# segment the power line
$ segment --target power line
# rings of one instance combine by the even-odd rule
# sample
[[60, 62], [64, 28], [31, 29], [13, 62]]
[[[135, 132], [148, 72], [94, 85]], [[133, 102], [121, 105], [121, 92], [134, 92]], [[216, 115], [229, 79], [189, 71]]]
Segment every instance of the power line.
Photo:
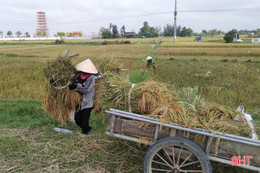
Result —
[[195, 13], [210, 12], [237, 12], [252, 11], [260, 11], [260, 7], [255, 7], [253, 8], [242, 8], [226, 9], [219, 9], [203, 10], [183, 10], [177, 12], [188, 13]]

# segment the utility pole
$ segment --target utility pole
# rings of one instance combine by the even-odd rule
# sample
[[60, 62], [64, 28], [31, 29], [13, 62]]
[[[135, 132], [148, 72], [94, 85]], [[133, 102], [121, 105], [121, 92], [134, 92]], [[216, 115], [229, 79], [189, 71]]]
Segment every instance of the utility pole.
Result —
[[177, 0], [175, 0], [175, 5], [174, 18], [174, 43], [176, 43], [176, 30], [177, 26], [176, 22], [177, 18]]

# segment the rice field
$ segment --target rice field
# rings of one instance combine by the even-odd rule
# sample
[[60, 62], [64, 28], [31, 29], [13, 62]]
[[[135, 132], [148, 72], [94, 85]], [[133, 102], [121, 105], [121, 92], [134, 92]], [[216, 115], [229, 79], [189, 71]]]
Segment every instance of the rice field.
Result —
[[[247, 112], [252, 113], [259, 134], [260, 126], [260, 62], [260, 44], [246, 43], [236, 43], [226, 44], [221, 41], [217, 42], [222, 38], [205, 38], [203, 43], [194, 43], [193, 38], [177, 38], [177, 43], [172, 43], [172, 38], [140, 39], [127, 39], [133, 44], [116, 44], [102, 45], [80, 44], [79, 41], [74, 41], [70, 44], [59, 45], [51, 44], [51, 41], [20, 41], [0, 42], [0, 106], [5, 102], [14, 100], [17, 105], [24, 104], [18, 100], [41, 100], [45, 97], [46, 91], [46, 80], [43, 73], [43, 69], [47, 61], [61, 54], [62, 55], [66, 49], [70, 49], [71, 53], [79, 53], [81, 56], [73, 58], [73, 63], [75, 64], [89, 57], [98, 67], [104, 58], [108, 57], [112, 57], [118, 60], [124, 70], [121, 74], [125, 76], [132, 74], [145, 63], [141, 61], [149, 54], [157, 58], [156, 73], [150, 77], [156, 81], [173, 85], [175, 88], [190, 87], [198, 87], [200, 96], [208, 101], [231, 107], [235, 109], [240, 105], [244, 105]], [[34, 153], [38, 149], [35, 141], [30, 141], [27, 137], [31, 135], [38, 139], [40, 143], [51, 140], [54, 146], [65, 147], [67, 156], [69, 153], [69, 147], [73, 146], [76, 139], [69, 138], [68, 140], [61, 138], [67, 142], [68, 146], [62, 146], [51, 139], [50, 132], [51, 128], [55, 123], [50, 120], [48, 121], [49, 125], [46, 131], [42, 134], [43, 140], [40, 135], [35, 136], [29, 133], [27, 127], [22, 129], [20, 133], [28, 134], [21, 139], [16, 135], [17, 129], [13, 126], [7, 125], [15, 120], [6, 121], [7, 127], [0, 123], [0, 131], [6, 130], [12, 136], [19, 141], [24, 139], [31, 143], [35, 148]], [[100, 141], [100, 146], [103, 147], [107, 162], [110, 156], [115, 154], [115, 148], [120, 150], [113, 140], [109, 139], [91, 138], [91, 141]], [[99, 163], [93, 155], [86, 155], [89, 157], [78, 166], [83, 169], [91, 170]], [[120, 160], [111, 160], [110, 166], [106, 163], [101, 163], [97, 170], [102, 170], [107, 167], [110, 172], [115, 172], [119, 169], [116, 162]], [[125, 162], [130, 162], [134, 172], [139, 172], [142, 156], [134, 155], [139, 159], [139, 163], [128, 159], [122, 164], [126, 166]], [[43, 166], [38, 169], [40, 172], [48, 169], [48, 167], [52, 165], [45, 160], [48, 156], [45, 158], [41, 157], [39, 161]], [[0, 162], [4, 161], [7, 170], [14, 166], [11, 162], [6, 159], [10, 156], [4, 151], [6, 158], [0, 157]], [[22, 161], [23, 156], [21, 152], [12, 153], [22, 160], [19, 164], [28, 164], [29, 160]], [[4, 150], [12, 152], [7, 142], [3, 148]], [[130, 147], [134, 154], [140, 153], [138, 148]], [[23, 170], [13, 169], [22, 172], [34, 169], [22, 167]], [[59, 169], [69, 172], [72, 170], [65, 166]], [[0, 140], [3, 141], [8, 138], [6, 135], [0, 135]], [[52, 163], [64, 164], [62, 160], [59, 159]], [[124, 149], [129, 149], [128, 143], [124, 143]], [[106, 147], [111, 147], [113, 151], [112, 155]], [[104, 41], [121, 41], [122, 39], [106, 40]], [[103, 131], [99, 129], [98, 134], [102, 136]], [[87, 163], [90, 167], [85, 168], [83, 163]], [[0, 172], [6, 168], [0, 165]], [[83, 140], [78, 145], [83, 147]], [[23, 114], [23, 111], [19, 109], [17, 112]], [[59, 140], [60, 136], [55, 136], [55, 139]], [[111, 146], [104, 145], [108, 141]], [[224, 171], [216, 168], [219, 173]], [[53, 151], [59, 153], [62, 149]], [[94, 147], [93, 153], [98, 152]], [[38, 133], [39, 127], [34, 129]], [[71, 163], [74, 167], [78, 164]], [[90, 40], [94, 42], [101, 40]], [[127, 169], [120, 168], [126, 172]], [[32, 113], [32, 116], [37, 116]], [[90, 158], [91, 160], [85, 161]]]
[[150, 44], [144, 44], [140, 45], [136, 44], [133, 44], [129, 45], [29, 45], [31, 46], [25, 45], [8, 45], [0, 46], [0, 50], [2, 55], [28, 56], [33, 57], [55, 57], [59, 55], [59, 54], [63, 54], [66, 49], [69, 49], [71, 52], [76, 53], [80, 53], [80, 58], [104, 58], [109, 56], [114, 57], [143, 57], [152, 49], [152, 45]]

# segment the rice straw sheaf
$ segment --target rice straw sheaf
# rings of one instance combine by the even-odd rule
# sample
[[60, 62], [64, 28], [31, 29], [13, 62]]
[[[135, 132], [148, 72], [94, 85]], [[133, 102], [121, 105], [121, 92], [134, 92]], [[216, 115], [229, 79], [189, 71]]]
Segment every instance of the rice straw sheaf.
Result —
[[59, 57], [47, 62], [46, 66], [44, 69], [44, 73], [48, 81], [46, 96], [43, 100], [43, 106], [45, 109], [47, 113], [49, 113], [52, 118], [59, 121], [63, 124], [67, 124], [66, 123], [69, 119], [69, 114], [71, 110], [76, 111], [76, 106], [80, 103], [81, 99], [80, 95], [75, 91], [70, 91], [68, 87], [66, 87], [62, 89], [55, 89], [55, 87], [59, 87], [68, 85], [68, 83], [73, 74], [75, 70], [75, 69], [71, 62], [70, 58], [64, 57], [59, 56]]
[[58, 57], [52, 60], [48, 61], [43, 71], [45, 75], [48, 80], [49, 84], [53, 86], [65, 86], [68, 82], [75, 69], [71, 62], [71, 59], [66, 57], [58, 56]]
[[[128, 81], [123, 79], [118, 75], [108, 71], [104, 75], [102, 80], [101, 80], [97, 83], [97, 87], [95, 91], [95, 106], [99, 107], [99, 110], [102, 110], [110, 108], [115, 108], [125, 110], [127, 107], [127, 97], [130, 86], [131, 88], [131, 83]], [[98, 113], [100, 112], [95, 112]]]
[[199, 113], [199, 118], [203, 126], [207, 126], [207, 129], [212, 131], [216, 130], [220, 131], [224, 133], [230, 133], [248, 137], [250, 133], [250, 130], [245, 120], [245, 118], [243, 122], [235, 122], [234, 119], [235, 117], [238, 113], [230, 108], [215, 104], [208, 104], [205, 106], [200, 108]]
[[99, 69], [101, 70], [103, 74], [102, 78], [97, 80], [96, 82], [95, 91], [94, 110], [95, 114], [98, 114], [104, 111], [104, 109], [107, 109], [112, 107], [117, 108], [124, 109], [118, 105], [122, 105], [120, 101], [124, 100], [125, 102], [126, 97], [126, 93], [123, 93], [132, 85], [126, 80], [122, 80], [120, 76], [119, 75], [120, 70], [121, 72], [122, 64], [117, 59], [109, 57], [110, 58], [105, 58], [99, 65]]
[[[150, 80], [136, 84], [131, 94], [131, 98], [130, 102], [133, 112], [153, 117], [159, 118], [161, 122], [171, 123], [174, 122], [189, 128], [194, 128], [196, 127], [208, 130], [209, 132], [217, 131], [225, 133], [230, 133], [249, 137], [250, 132], [248, 129], [246, 122], [234, 122], [233, 118], [238, 114], [230, 108], [215, 104], [209, 104], [199, 97], [196, 92], [191, 89], [182, 89], [182, 93], [186, 91], [190, 93], [183, 93], [187, 96], [185, 100], [179, 96], [179, 91], [168, 85], [163, 83], [159, 83], [155, 81]], [[114, 108], [128, 111], [128, 96], [132, 83], [118, 74], [107, 71], [104, 76], [104, 77], [100, 83], [102, 89], [99, 89], [99, 93], [102, 97], [97, 97], [99, 105], [101, 105], [102, 109]], [[140, 127], [144, 127], [147, 125], [140, 125]]]

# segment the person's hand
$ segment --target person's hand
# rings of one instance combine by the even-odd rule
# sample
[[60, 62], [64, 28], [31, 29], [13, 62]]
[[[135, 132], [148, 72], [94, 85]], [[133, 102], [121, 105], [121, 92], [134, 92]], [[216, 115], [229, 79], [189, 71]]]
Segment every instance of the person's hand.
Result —
[[77, 83], [77, 87], [82, 87], [82, 84], [81, 83]]
[[74, 83], [73, 82], [70, 86], [69, 84], [69, 89], [72, 90], [76, 89], [77, 87], [78, 86]]

